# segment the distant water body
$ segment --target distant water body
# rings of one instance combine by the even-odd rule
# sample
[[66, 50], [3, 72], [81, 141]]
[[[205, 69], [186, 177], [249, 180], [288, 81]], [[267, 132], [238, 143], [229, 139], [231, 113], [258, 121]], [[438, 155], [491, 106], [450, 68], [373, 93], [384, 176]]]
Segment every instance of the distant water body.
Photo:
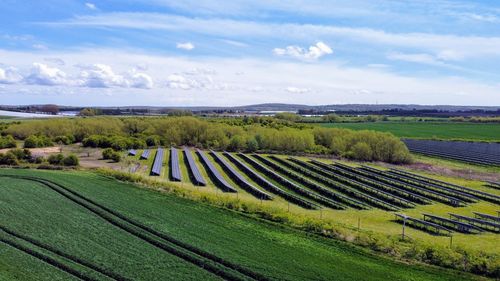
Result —
[[0, 110], [0, 116], [18, 117], [21, 118], [47, 118], [64, 117], [61, 115], [52, 115], [37, 113], [31, 113], [17, 112]]

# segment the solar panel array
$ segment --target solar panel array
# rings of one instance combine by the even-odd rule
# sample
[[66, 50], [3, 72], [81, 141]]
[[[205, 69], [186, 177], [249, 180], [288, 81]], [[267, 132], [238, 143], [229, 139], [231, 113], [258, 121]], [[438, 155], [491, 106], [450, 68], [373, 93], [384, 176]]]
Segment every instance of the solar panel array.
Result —
[[203, 151], [202, 151], [198, 149], [196, 151], [197, 153], [201, 158], [203, 162], [206, 166], [209, 173], [214, 179], [214, 180], [219, 187], [225, 192], [237, 192], [237, 190], [229, 184], [219, 172], [212, 162]]
[[457, 141], [445, 141], [423, 140], [404, 139], [403, 140], [410, 151], [426, 155], [437, 156], [457, 160], [464, 162], [485, 165], [495, 165], [500, 166], [500, 144], [496, 143], [461, 142]]
[[206, 181], [200, 172], [191, 153], [191, 152], [188, 148], [184, 148], [184, 153], [188, 163], [188, 167], [190, 170], [194, 178], [195, 184], [201, 186], [206, 186]]
[[140, 159], [148, 159], [150, 154], [150, 150], [149, 149], [145, 149], [142, 154], [141, 153]]
[[423, 214], [424, 218], [424, 221], [426, 221], [438, 224], [448, 229], [450, 229], [463, 233], [479, 233], [483, 231], [482, 229], [478, 227], [471, 224], [438, 216], [430, 214]]
[[171, 173], [171, 177], [173, 181], [182, 181], [182, 176], [180, 168], [178, 151], [176, 148], [172, 147], [171, 146], [170, 153], [170, 157]]
[[495, 203], [500, 204], [500, 196], [493, 194], [474, 189], [469, 188], [462, 186], [434, 179], [397, 169], [391, 169], [388, 173], [392, 174], [396, 174], [398, 176], [417, 181], [427, 186], [431, 185], [431, 186], [445, 190], [468, 197], [477, 201], [478, 198]]
[[500, 233], [500, 223], [497, 223], [493, 221], [485, 220], [478, 218], [474, 218], [450, 213], [450, 217], [457, 221], [459, 221], [467, 223], [475, 226], [478, 227], [483, 230], [498, 233]]
[[130, 149], [128, 152], [128, 154], [132, 156], [136, 156], [137, 152], [135, 149]]
[[292, 190], [296, 193], [307, 198], [323, 205], [329, 207], [336, 209], [343, 209], [346, 207], [337, 201], [324, 196], [310, 190], [290, 180], [285, 177], [274, 171], [275, 167], [268, 167], [270, 162], [266, 163], [266, 161], [270, 161], [257, 154], [252, 154], [255, 158], [266, 164], [266, 166], [257, 162], [249, 160], [247, 159], [253, 159], [248, 156], [240, 153], [243, 158], [257, 169], [259, 170], [288, 189]]
[[325, 172], [326, 176], [318, 172], [318, 170], [299, 160], [289, 161], [276, 156], [269, 156], [275, 161], [295, 171], [295, 176], [300, 182], [305, 180], [304, 176], [308, 177], [324, 185], [343, 193], [348, 196], [349, 202], [355, 199], [361, 200], [370, 205], [387, 210], [398, 210], [399, 207], [414, 207], [415, 205], [411, 202], [395, 195], [372, 187], [337, 174]]
[[404, 223], [406, 225], [414, 228], [423, 230], [434, 233], [440, 235], [444, 235], [442, 234], [449, 236], [451, 235], [452, 231], [438, 224], [431, 222], [411, 217], [407, 216], [403, 214], [395, 214], [396, 218], [396, 221], [400, 223]]
[[164, 152], [162, 148], [158, 148], [156, 153], [153, 165], [151, 172], [152, 175], [159, 176], [161, 175], [161, 172], [163, 164], [163, 160]]
[[274, 193], [279, 195], [288, 201], [308, 209], [315, 209], [320, 207], [316, 204], [301, 198], [276, 186], [258, 173], [253, 170], [248, 166], [237, 158], [229, 153], [225, 152], [223, 153], [237, 166], [256, 182], [260, 184], [264, 188]]
[[406, 189], [418, 194], [426, 197], [455, 207], [464, 206], [467, 204], [464, 201], [456, 197], [445, 194], [435, 189], [430, 189], [425, 186], [419, 186], [412, 184], [414, 183], [404, 181], [400, 178], [395, 176], [391, 177], [385, 173], [385, 171], [380, 170], [366, 166], [359, 168], [354, 168], [343, 165], [336, 163], [335, 165], [367, 176], [374, 179], [393, 185]]
[[258, 188], [248, 181], [225, 160], [222, 156], [218, 154], [213, 151], [209, 151], [221, 165], [225, 171], [227, 171], [234, 181], [238, 183], [241, 187], [256, 197], [260, 199], [267, 200], [271, 200], [272, 196]]

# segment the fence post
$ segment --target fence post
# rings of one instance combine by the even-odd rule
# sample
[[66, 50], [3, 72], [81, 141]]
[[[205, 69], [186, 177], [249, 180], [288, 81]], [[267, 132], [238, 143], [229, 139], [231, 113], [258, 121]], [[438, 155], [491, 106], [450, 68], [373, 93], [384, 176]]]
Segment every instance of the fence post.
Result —
[[406, 215], [403, 220], [402, 234], [402, 238], [404, 241], [405, 237], [405, 231], [406, 219]]

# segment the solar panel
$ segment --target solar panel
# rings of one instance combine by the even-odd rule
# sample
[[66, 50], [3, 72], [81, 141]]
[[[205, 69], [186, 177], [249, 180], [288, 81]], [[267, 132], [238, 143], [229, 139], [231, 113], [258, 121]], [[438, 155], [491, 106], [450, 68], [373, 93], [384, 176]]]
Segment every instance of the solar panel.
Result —
[[141, 153], [140, 159], [148, 159], [150, 154], [150, 150], [149, 149], [145, 149], [142, 154]]
[[290, 160], [304, 166], [306, 166], [327, 177], [332, 173], [338, 173], [344, 176], [349, 178], [383, 190], [396, 194], [412, 201], [413, 202], [421, 204], [430, 204], [432, 201], [420, 195], [401, 188], [378, 181], [370, 178], [363, 175], [359, 174], [334, 166], [329, 165], [325, 163], [312, 159], [311, 158], [310, 163], [296, 159], [297, 158], [290, 158]]
[[465, 222], [472, 225], [476, 226], [484, 230], [498, 233], [499, 231], [500, 233], [500, 223], [497, 223], [480, 219], [476, 218], [473, 218], [456, 214], [454, 214], [450, 213], [450, 217], [451, 217], [455, 220]]
[[434, 215], [430, 214], [423, 214], [424, 218], [425, 221], [429, 221], [443, 226], [449, 229], [451, 229], [464, 233], [475, 233], [482, 232], [482, 229], [468, 223], [466, 223]]
[[481, 213], [477, 212], [472, 212], [475, 214], [476, 218], [479, 218], [483, 220], [487, 220], [492, 221], [498, 223], [500, 223], [500, 216], [495, 216], [488, 214]]
[[415, 218], [407, 216], [403, 214], [395, 214], [396, 218], [396, 221], [400, 223], [404, 223], [409, 226], [415, 228], [431, 232], [433, 233], [442, 235], [444, 232], [444, 235], [450, 236], [452, 232], [451, 230], [438, 224]]
[[316, 171], [316, 169], [309, 167], [307, 162], [303, 165], [298, 164], [296, 161], [301, 162], [300, 160], [290, 162], [275, 156], [269, 156], [274, 160], [285, 166], [286, 166], [294, 170], [299, 174], [295, 175], [303, 178], [302, 175], [305, 175], [328, 186], [339, 188], [340, 184], [345, 185], [348, 189], [344, 188], [346, 192], [349, 189], [349, 195], [360, 198], [370, 204], [383, 209], [390, 210], [397, 210], [398, 206], [405, 207], [414, 207], [415, 205], [411, 202], [405, 199], [384, 191], [376, 189], [367, 185], [353, 180], [338, 174], [330, 173], [326, 177]]
[[184, 153], [186, 158], [188, 162], [188, 167], [190, 170], [194, 178], [195, 184], [201, 186], [206, 186], [206, 181], [202, 175], [196, 164], [191, 152], [188, 148], [184, 148]]
[[272, 196], [256, 187], [251, 183], [249, 182], [237, 171], [221, 156], [213, 151], [210, 152], [233, 179], [236, 182], [244, 189], [259, 199], [268, 200], [272, 199]]
[[237, 158], [228, 152], [224, 152], [224, 156], [225, 155], [236, 165], [242, 170], [251, 178], [269, 191], [279, 195], [286, 199], [288, 201], [296, 204], [308, 209], [314, 209], [319, 208], [319, 206], [311, 202], [294, 195], [278, 187], [269, 181], [258, 173], [253, 170], [248, 166]]
[[170, 151], [170, 155], [171, 173], [171, 177], [173, 181], [182, 181], [182, 176], [180, 168], [178, 151], [176, 148], [172, 147], [171, 147]]
[[437, 191], [420, 186], [417, 186], [407, 182], [402, 181], [395, 176], [391, 177], [387, 176], [384, 171], [372, 168], [368, 166], [363, 166], [360, 168], [356, 169], [339, 163], [335, 163], [334, 165], [342, 168], [347, 169], [356, 173], [360, 173], [392, 185], [395, 185], [402, 188], [411, 190], [411, 191], [432, 199], [452, 206], [465, 206], [465, 202], [455, 197], [444, 194]]
[[500, 196], [478, 190], [473, 189], [458, 185], [438, 180], [408, 172], [396, 169], [391, 169], [391, 173], [414, 180], [419, 181], [425, 184], [434, 186], [445, 190], [449, 190], [457, 194], [465, 195], [471, 198], [476, 198], [478, 197], [484, 200], [490, 201], [494, 203], [500, 203]]
[[[260, 170], [270, 177], [284, 186], [303, 196], [307, 198], [315, 201], [324, 205], [325, 206], [330, 207], [336, 209], [345, 209], [344, 205], [338, 202], [317, 193], [311, 191], [291, 181], [272, 170], [272, 169], [268, 168], [257, 162], [249, 162], [256, 168]], [[252, 159], [248, 156], [240, 153], [239, 155], [246, 157], [243, 159]], [[255, 153], [253, 156], [257, 158], [260, 156]]]
[[128, 151], [128, 155], [132, 156], [136, 156], [137, 152], [135, 149], [131, 149]]
[[158, 148], [156, 153], [153, 165], [151, 172], [152, 175], [159, 176], [161, 175], [161, 172], [163, 164], [163, 160], [164, 152], [162, 148]]
[[224, 192], [237, 192], [237, 190], [229, 184], [219, 172], [212, 162], [203, 151], [202, 151], [198, 149], [196, 151], [197, 153], [201, 158], [203, 162], [206, 166], [209, 173], [214, 179], [216, 183]]

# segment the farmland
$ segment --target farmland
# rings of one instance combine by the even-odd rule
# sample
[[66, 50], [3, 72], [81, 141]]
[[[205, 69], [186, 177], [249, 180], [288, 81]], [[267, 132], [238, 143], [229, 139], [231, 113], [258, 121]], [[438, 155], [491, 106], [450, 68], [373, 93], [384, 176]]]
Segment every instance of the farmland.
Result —
[[407, 138], [430, 139], [457, 140], [490, 141], [500, 141], [500, 125], [495, 123], [491, 124], [484, 124], [456, 122], [370, 122], [362, 123], [324, 123], [320, 126], [329, 127], [346, 128], [356, 130], [372, 130], [385, 132], [389, 132], [399, 137]]
[[[210, 280], [219, 278], [216, 274], [180, 257], [177, 252], [165, 250], [146, 242], [148, 237], [166, 245], [170, 244], [150, 233], [159, 232], [170, 238], [183, 252], [202, 260], [195, 252], [208, 252], [225, 262], [210, 262], [229, 274], [234, 274], [247, 281], [249, 272], [267, 279], [284, 280], [360, 280], [369, 274], [371, 280], [403, 280], [412, 275], [412, 280], [466, 280], [473, 277], [447, 271], [415, 265], [411, 266], [394, 262], [381, 257], [374, 256], [361, 249], [327, 239], [306, 235], [301, 232], [249, 218], [236, 213], [208, 206], [170, 195], [142, 189], [88, 172], [45, 172], [18, 170], [1, 170], [0, 175], [28, 176], [48, 180], [40, 182], [10, 177], [2, 177], [0, 214], [3, 228], [10, 232], [1, 232], [0, 237], [46, 255], [74, 270], [99, 280], [108, 278], [177, 280], [182, 279]], [[2, 279], [33, 280], [71, 280], [70, 274], [3, 243], [0, 247], [0, 264]], [[53, 252], [37, 246], [20, 237], [27, 236], [41, 245], [50, 246]], [[80, 263], [61, 257], [55, 250], [79, 259]], [[58, 189], [69, 190], [58, 193], [48, 186], [55, 183]], [[128, 220], [121, 220], [109, 212], [118, 213]], [[127, 221], [136, 221], [141, 227], [133, 227]], [[83, 196], [74, 201], [68, 199], [76, 194]], [[223, 264], [233, 264], [233, 270]], [[97, 270], [83, 264], [94, 265]], [[17, 237], [8, 233], [18, 233]], [[119, 223], [114, 226], [110, 221]], [[104, 206], [108, 211], [97, 206]]]

